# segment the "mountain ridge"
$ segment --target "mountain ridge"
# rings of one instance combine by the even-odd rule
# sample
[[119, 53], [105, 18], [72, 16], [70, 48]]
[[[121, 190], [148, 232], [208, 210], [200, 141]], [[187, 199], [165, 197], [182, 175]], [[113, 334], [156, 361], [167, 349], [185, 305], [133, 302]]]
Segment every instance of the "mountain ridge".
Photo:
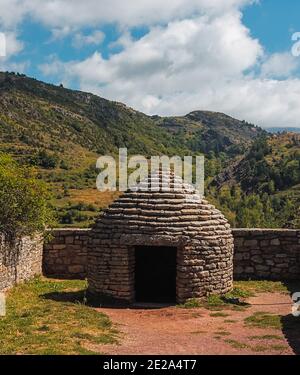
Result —
[[[254, 190], [248, 192], [247, 187], [242, 186], [240, 193], [231, 195], [222, 191], [230, 186], [230, 182], [226, 176], [222, 185], [215, 184], [216, 176], [220, 176], [232, 166], [241, 164], [248, 152], [259, 139], [269, 137], [267, 131], [245, 121], [240, 121], [220, 112], [202, 111], [194, 111], [184, 116], [149, 116], [133, 109], [122, 103], [107, 100], [96, 95], [49, 84], [21, 75], [10, 73], [0, 73], [0, 150], [11, 155], [21, 163], [33, 166], [37, 171], [38, 177], [46, 181], [53, 194], [53, 203], [61, 226], [89, 226], [100, 209], [107, 206], [118, 194], [109, 192], [102, 193], [96, 190], [95, 183], [97, 175], [96, 160], [101, 155], [118, 155], [118, 149], [127, 147], [129, 155], [140, 154], [148, 157], [154, 155], [182, 156], [205, 154], [206, 158], [205, 171], [206, 175], [207, 195], [221, 210], [225, 211], [232, 225], [263, 225], [259, 219], [263, 213], [255, 214], [250, 221], [247, 217], [249, 208], [244, 205], [248, 194], [257, 194]], [[264, 193], [258, 192], [259, 197], [254, 197], [259, 203]], [[284, 198], [284, 203], [288, 214], [289, 202]], [[264, 200], [265, 207], [274, 203]], [[264, 186], [263, 181], [259, 180], [259, 186]], [[236, 174], [231, 173], [235, 182]], [[255, 185], [254, 179], [248, 183]], [[280, 147], [280, 141], [274, 148]]]

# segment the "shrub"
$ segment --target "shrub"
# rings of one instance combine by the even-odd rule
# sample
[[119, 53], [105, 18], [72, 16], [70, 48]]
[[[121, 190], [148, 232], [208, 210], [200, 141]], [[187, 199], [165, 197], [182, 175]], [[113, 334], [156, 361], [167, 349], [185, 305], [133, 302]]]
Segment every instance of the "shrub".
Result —
[[35, 166], [39, 166], [46, 169], [53, 169], [57, 166], [58, 162], [58, 158], [56, 155], [52, 155], [48, 154], [45, 150], [40, 150], [30, 159], [30, 163]]
[[46, 184], [35, 178], [34, 169], [18, 165], [11, 157], [4, 154], [0, 154], [0, 233], [5, 235], [9, 240], [24, 235], [31, 235], [37, 232], [43, 232], [48, 225], [52, 225], [54, 222], [53, 212], [50, 206], [49, 200], [50, 196]]

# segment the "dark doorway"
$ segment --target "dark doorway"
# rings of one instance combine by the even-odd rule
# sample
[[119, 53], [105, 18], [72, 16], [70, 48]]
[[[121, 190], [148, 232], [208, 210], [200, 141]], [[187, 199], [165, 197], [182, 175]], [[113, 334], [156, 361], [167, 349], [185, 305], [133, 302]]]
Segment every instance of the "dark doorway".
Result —
[[176, 261], [177, 249], [174, 247], [139, 246], [135, 248], [135, 288], [136, 302], [173, 303], [171, 302], [176, 302]]

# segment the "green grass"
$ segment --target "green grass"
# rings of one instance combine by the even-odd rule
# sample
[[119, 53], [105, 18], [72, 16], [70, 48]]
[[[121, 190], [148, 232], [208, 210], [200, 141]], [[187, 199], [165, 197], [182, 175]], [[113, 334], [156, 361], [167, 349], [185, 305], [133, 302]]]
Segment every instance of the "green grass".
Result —
[[226, 313], [220, 311], [220, 312], [211, 313], [210, 316], [213, 317], [227, 317], [230, 315]]
[[256, 352], [263, 352], [272, 350], [277, 351], [281, 351], [281, 352], [287, 349], [287, 347], [283, 345], [270, 345], [270, 346], [258, 344], [250, 348]]
[[178, 307], [187, 309], [203, 307], [209, 310], [222, 311], [220, 310], [226, 309], [239, 310], [237, 311], [243, 310], [247, 305], [243, 300], [254, 295], [251, 291], [244, 287], [245, 288], [234, 287], [232, 291], [222, 296], [214, 294], [205, 298], [197, 299], [199, 298], [191, 298], [187, 300], [184, 304], [178, 305]]
[[283, 345], [271, 345], [271, 348], [274, 350], [279, 351], [283, 351], [287, 349], [287, 347]]
[[188, 309], [191, 308], [196, 308], [203, 307], [203, 303], [199, 300], [195, 298], [190, 298], [192, 299], [188, 299], [184, 304], [177, 305], [177, 307], [182, 308]]
[[264, 312], [257, 312], [243, 320], [246, 326], [261, 328], [271, 328], [285, 331], [300, 332], [300, 319], [295, 317], [291, 314], [286, 316], [282, 316], [268, 313]]
[[274, 281], [260, 280], [259, 281], [253, 280], [248, 280], [246, 281], [238, 281], [234, 282], [235, 287], [239, 290], [246, 294], [248, 293], [248, 296], [253, 296], [257, 293], [273, 293], [277, 292], [284, 293], [289, 293], [288, 287], [282, 282], [278, 281]]
[[209, 310], [216, 311], [220, 311], [224, 309], [243, 310], [248, 305], [241, 301], [253, 295], [249, 290], [234, 287], [232, 291], [228, 293], [223, 296], [217, 295], [211, 295], [205, 298], [200, 299], [194, 298], [189, 299], [183, 304], [177, 306], [183, 308], [199, 308], [203, 307]]
[[261, 345], [260, 344], [256, 345], [250, 348], [255, 352], [264, 352], [268, 350], [269, 348], [269, 347], [265, 345]]
[[280, 336], [276, 335], [264, 335], [260, 336], [252, 336], [248, 339], [253, 340], [282, 340], [284, 339]]
[[233, 290], [225, 295], [225, 296], [227, 299], [234, 298], [241, 298], [247, 299], [245, 298], [253, 297], [254, 295], [253, 291], [248, 287], [248, 283], [245, 288], [245, 286], [239, 285], [239, 282], [234, 282], [234, 286]]
[[229, 336], [232, 334], [226, 331], [217, 331], [213, 333], [216, 335], [223, 336]]
[[112, 327], [108, 317], [83, 303], [86, 286], [86, 281], [57, 281], [41, 278], [37, 278], [29, 282], [16, 286], [7, 294], [7, 316], [0, 319], [0, 354], [94, 354], [92, 347], [96, 344], [117, 343], [117, 333]]
[[267, 328], [282, 329], [281, 316], [279, 315], [271, 314], [264, 312], [257, 312], [252, 315], [244, 319], [244, 321], [247, 326], [261, 328]]
[[234, 348], [239, 349], [243, 349], [248, 348], [248, 345], [244, 343], [240, 342], [236, 340], [231, 339], [228, 339], [224, 340], [224, 342], [229, 344], [230, 345]]

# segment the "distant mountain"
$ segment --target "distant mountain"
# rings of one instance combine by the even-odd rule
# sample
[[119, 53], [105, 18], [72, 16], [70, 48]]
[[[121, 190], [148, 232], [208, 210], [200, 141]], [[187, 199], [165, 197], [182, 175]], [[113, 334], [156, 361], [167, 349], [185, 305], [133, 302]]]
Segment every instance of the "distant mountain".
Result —
[[261, 128], [249, 123], [235, 119], [222, 113], [205, 111], [195, 111], [181, 117], [163, 117], [153, 116], [154, 121], [170, 132], [178, 137], [183, 136], [185, 146], [194, 152], [202, 152], [206, 154], [213, 152], [217, 154], [224, 152], [232, 156], [243, 153], [255, 138], [265, 133]]
[[128, 147], [129, 154], [182, 156], [204, 153], [207, 159], [206, 166], [207, 182], [227, 166], [239, 163], [256, 140], [268, 133], [253, 124], [238, 120], [221, 113], [202, 111], [195, 111], [184, 116], [163, 117], [159, 116], [148, 116], [121, 103], [110, 101], [89, 93], [71, 90], [58, 86], [52, 85], [21, 75], [10, 73], [0, 73], [0, 150], [10, 154], [21, 162], [36, 167], [39, 177], [47, 181], [54, 194], [53, 205], [57, 208], [60, 224], [65, 225], [85, 226], [91, 223], [98, 210], [110, 203], [116, 194], [108, 192], [100, 193], [95, 188], [96, 174], [95, 163], [99, 155], [109, 154], [116, 155], [120, 147]]
[[148, 155], [164, 154], [181, 155], [191, 151], [196, 152], [207, 152], [211, 151], [237, 154], [243, 151], [263, 130], [254, 126], [219, 113], [205, 112], [194, 112], [186, 116], [165, 118], [156, 116], [150, 117], [123, 104], [106, 100], [95, 95], [48, 84], [23, 76], [6, 73], [0, 73], [0, 140], [2, 148], [17, 151], [21, 148], [23, 153], [31, 154], [35, 149], [42, 148], [56, 154], [61, 158], [73, 163], [73, 151], [80, 148], [99, 154], [115, 153], [121, 147], [127, 147], [132, 154], [142, 153]]
[[267, 131], [270, 133], [284, 133], [289, 132], [300, 133], [300, 127], [296, 128], [297, 127], [269, 127], [271, 128], [266, 128], [266, 132]]

